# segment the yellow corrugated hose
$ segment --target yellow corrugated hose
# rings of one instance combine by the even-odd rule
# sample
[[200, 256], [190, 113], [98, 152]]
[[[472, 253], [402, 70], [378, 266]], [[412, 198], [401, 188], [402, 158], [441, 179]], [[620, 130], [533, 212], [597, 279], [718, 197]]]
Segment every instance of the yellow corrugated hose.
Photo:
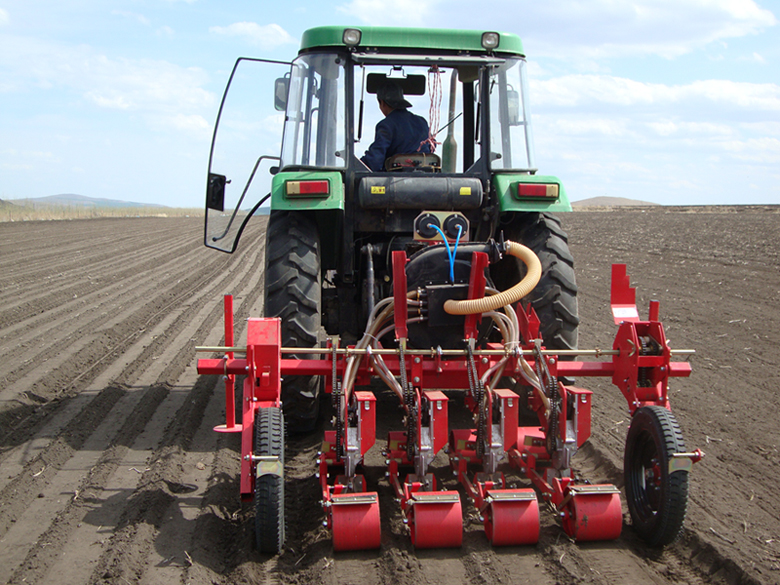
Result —
[[448, 314], [459, 315], [480, 314], [498, 309], [504, 306], [514, 304], [533, 290], [540, 280], [542, 272], [541, 264], [535, 253], [524, 245], [507, 240], [506, 245], [508, 254], [523, 261], [527, 268], [527, 274], [518, 284], [498, 294], [477, 299], [465, 300], [447, 300], [444, 305], [444, 309]]

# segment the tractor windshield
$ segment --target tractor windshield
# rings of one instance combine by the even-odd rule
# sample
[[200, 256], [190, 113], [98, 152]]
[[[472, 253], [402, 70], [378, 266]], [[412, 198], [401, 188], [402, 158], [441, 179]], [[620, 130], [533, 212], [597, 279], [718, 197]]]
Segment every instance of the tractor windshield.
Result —
[[534, 170], [533, 143], [527, 97], [526, 64], [525, 60], [517, 58], [508, 60], [501, 64], [490, 67], [489, 88], [490, 97], [491, 139], [492, 169]]
[[336, 54], [304, 54], [293, 62], [290, 78], [281, 158], [283, 166], [343, 167], [346, 163], [343, 154], [345, 147], [344, 97], [344, 74], [343, 61]]

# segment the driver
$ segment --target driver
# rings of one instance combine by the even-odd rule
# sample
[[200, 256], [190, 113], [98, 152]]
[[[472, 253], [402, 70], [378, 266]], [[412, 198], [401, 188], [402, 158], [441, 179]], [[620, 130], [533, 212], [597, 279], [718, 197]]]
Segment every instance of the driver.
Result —
[[375, 139], [361, 159], [372, 171], [382, 171], [386, 159], [396, 154], [417, 152], [430, 153], [430, 146], [427, 141], [429, 137], [429, 126], [425, 119], [408, 111], [412, 104], [405, 99], [401, 87], [394, 82], [388, 81], [377, 90], [377, 97], [380, 110], [385, 117], [376, 125]]

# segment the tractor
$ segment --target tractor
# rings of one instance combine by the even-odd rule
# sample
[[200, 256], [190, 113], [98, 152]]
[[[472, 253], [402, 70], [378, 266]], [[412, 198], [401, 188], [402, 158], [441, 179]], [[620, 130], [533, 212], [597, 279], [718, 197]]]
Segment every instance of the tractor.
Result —
[[[668, 377], [690, 375], [690, 364], [671, 360], [692, 351], [670, 349], [653, 302], [648, 320], [640, 320], [624, 266], [613, 267], [612, 315], [619, 326], [613, 350], [578, 350], [577, 285], [566, 233], [553, 213], [572, 210], [560, 179], [536, 172], [524, 51], [520, 37], [504, 32], [326, 26], [307, 30], [292, 63], [239, 57], [230, 75], [215, 124], [207, 180], [205, 246], [233, 253], [248, 222], [269, 201], [265, 248], [264, 317], [248, 320], [246, 346], [234, 345], [231, 300], [226, 296], [225, 347], [198, 349], [223, 352], [221, 359], [199, 359], [199, 373], [225, 375], [227, 422], [215, 430], [242, 433], [241, 496], [255, 502], [257, 543], [260, 551], [277, 553], [284, 544], [284, 432], [307, 433], [316, 429], [324, 394], [330, 394], [335, 414], [317, 459], [326, 525], [332, 530], [335, 551], [380, 547], [379, 499], [360, 472], [367, 452], [375, 445], [377, 403], [372, 382], [378, 380], [397, 396], [403, 414], [383, 449], [388, 480], [416, 548], [460, 546], [462, 539], [461, 491], [444, 487], [429, 466], [439, 451], [447, 451], [452, 472], [478, 510], [488, 539], [496, 546], [536, 543], [539, 536], [539, 495], [558, 512], [564, 532], [580, 541], [618, 538], [623, 525], [619, 491], [614, 485], [592, 485], [576, 478], [570, 460], [589, 437], [592, 393], [575, 385], [575, 378], [610, 376], [626, 398], [632, 418], [625, 453], [626, 495], [634, 526], [651, 545], [666, 545], [680, 535], [686, 507], [688, 471], [703, 454], [686, 450], [667, 398]], [[375, 95], [387, 83], [398, 85], [415, 112], [428, 115], [430, 148], [393, 154], [377, 172], [361, 161], [380, 118]], [[448, 404], [456, 396], [473, 415], [474, 429], [449, 429]], [[235, 422], [235, 376], [244, 376], [241, 422]], [[512, 488], [503, 472], [514, 468], [532, 485]], [[236, 114], [229, 104], [268, 109], [261, 115]], [[612, 358], [610, 362], [574, 362], [583, 355]], [[278, 154], [257, 150], [276, 144]]]

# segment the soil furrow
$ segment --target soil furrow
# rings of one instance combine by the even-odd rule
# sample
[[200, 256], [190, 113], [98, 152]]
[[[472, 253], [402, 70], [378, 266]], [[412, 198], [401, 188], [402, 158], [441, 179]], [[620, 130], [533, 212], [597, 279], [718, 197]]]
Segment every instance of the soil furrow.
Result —
[[[200, 220], [100, 220], [0, 225], [0, 294], [5, 318], [0, 320], [0, 391], [8, 400], [0, 417], [0, 582], [139, 583], [365, 583], [631, 583], [725, 585], [775, 583], [780, 566], [779, 525], [770, 482], [780, 464], [777, 421], [770, 415], [780, 407], [774, 370], [780, 338], [780, 315], [771, 309], [780, 299], [779, 243], [780, 214], [761, 208], [683, 210], [655, 209], [573, 213], [562, 217], [575, 258], [580, 292], [580, 347], [611, 347], [615, 329], [609, 309], [610, 262], [627, 261], [642, 316], [651, 297], [661, 301], [661, 318], [674, 348], [697, 348], [692, 378], [672, 380], [670, 398], [689, 448], [703, 447], [708, 456], [692, 470], [687, 526], [681, 541], [662, 550], [649, 549], [633, 532], [627, 512], [622, 536], [612, 543], [571, 543], [548, 508], [543, 505], [540, 543], [532, 547], [491, 548], [470, 502], [450, 474], [442, 454], [432, 468], [447, 489], [459, 489], [464, 510], [464, 545], [458, 550], [415, 551], [385, 475], [380, 450], [388, 431], [403, 426], [395, 397], [377, 387], [377, 445], [368, 455], [363, 473], [380, 498], [382, 546], [378, 551], [334, 555], [322, 511], [314, 464], [324, 428], [308, 436], [288, 436], [286, 459], [288, 539], [282, 553], [271, 558], [254, 551], [253, 506], [239, 502], [238, 487], [239, 452], [237, 435], [217, 435], [209, 429], [224, 418], [222, 386], [218, 379], [196, 378], [194, 346], [222, 343], [221, 294], [234, 293], [237, 329], [262, 311], [263, 217], [252, 221], [233, 257], [201, 248]], [[583, 478], [622, 486], [622, 450], [630, 420], [623, 395], [606, 380], [583, 378], [578, 385], [594, 390], [593, 438], [573, 461]], [[450, 394], [451, 427], [472, 426], [457, 392]]]

